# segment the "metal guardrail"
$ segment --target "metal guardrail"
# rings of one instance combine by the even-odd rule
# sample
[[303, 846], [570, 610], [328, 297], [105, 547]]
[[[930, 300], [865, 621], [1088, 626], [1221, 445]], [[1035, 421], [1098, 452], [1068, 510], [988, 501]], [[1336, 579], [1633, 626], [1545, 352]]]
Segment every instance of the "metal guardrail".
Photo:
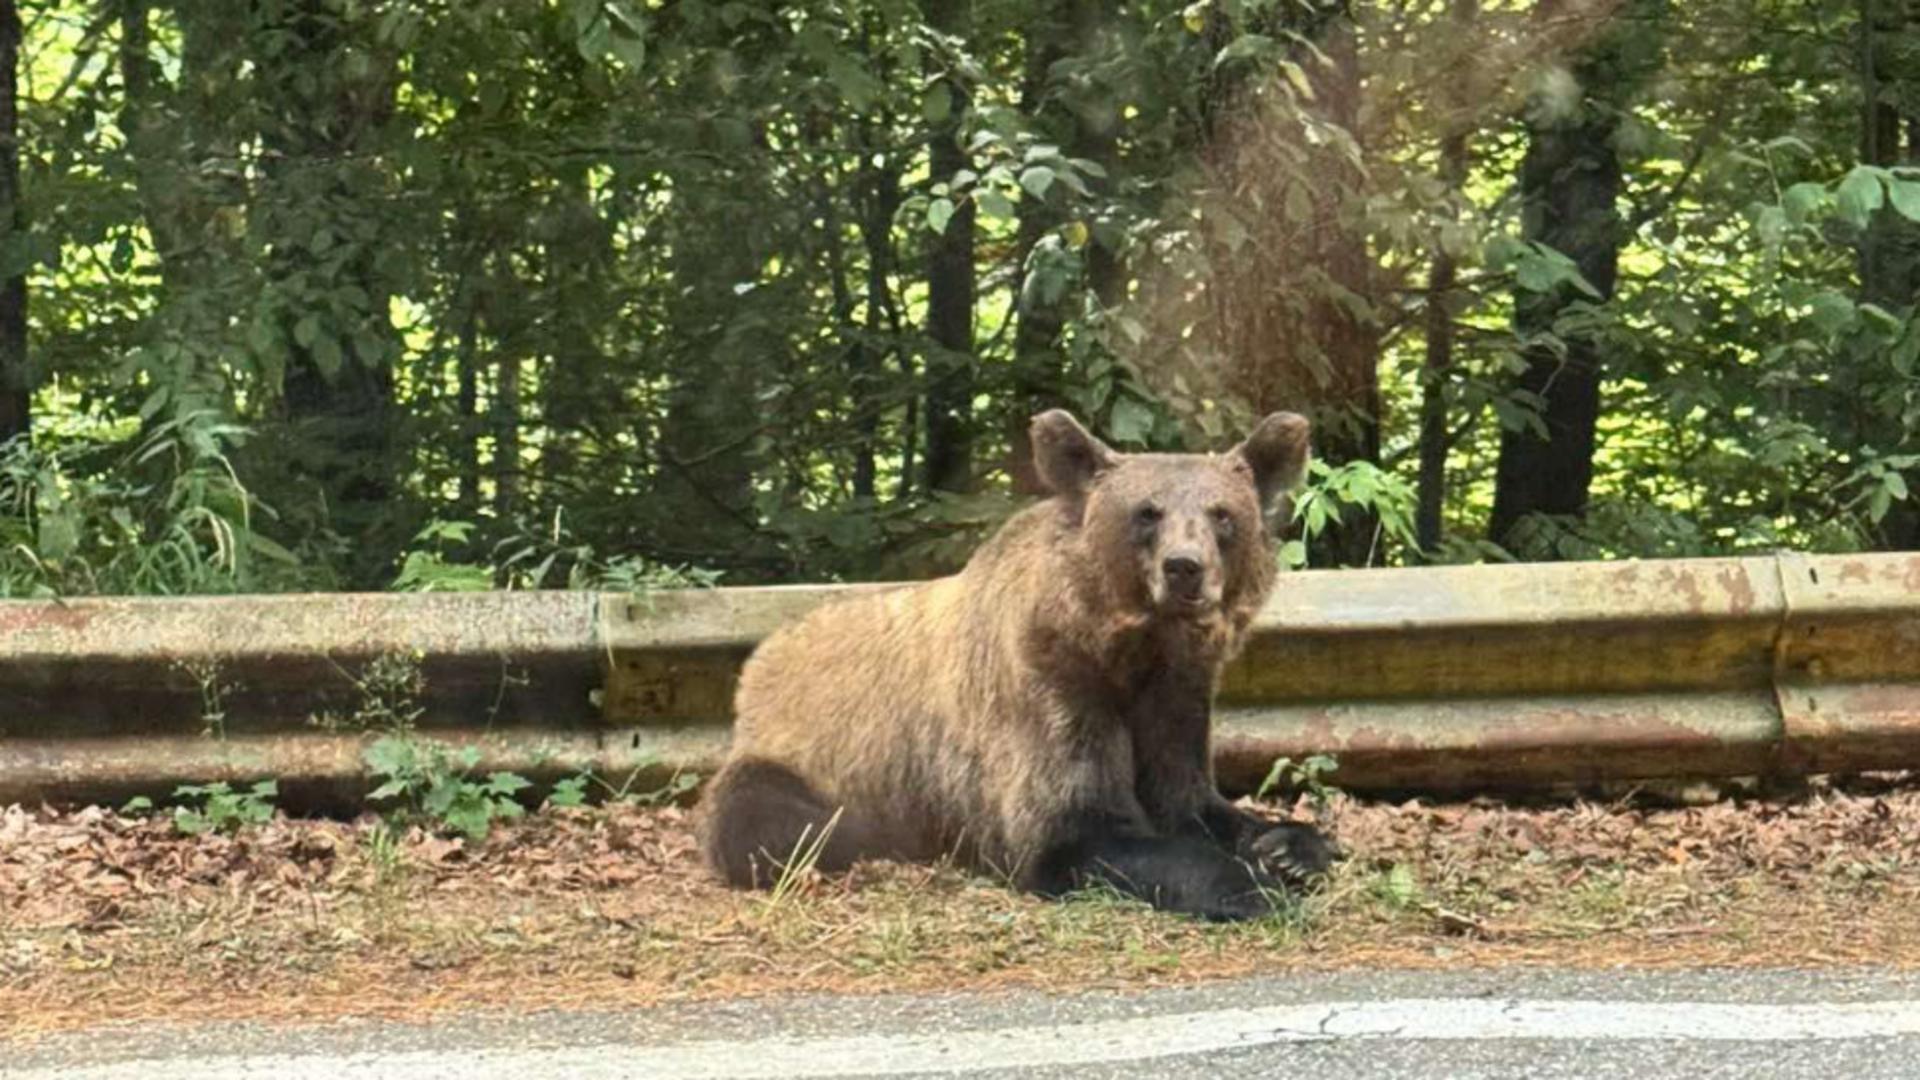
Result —
[[[1255, 786], [1276, 757], [1331, 753], [1341, 761], [1334, 781], [1353, 791], [1451, 794], [1587, 786], [1604, 782], [1920, 768], [1920, 555], [1782, 556], [1759, 558], [1310, 572], [1285, 576], [1219, 694], [1217, 764], [1222, 786], [1237, 792]], [[575, 593], [399, 594], [0, 602], [0, 802], [110, 800], [190, 781], [278, 777], [288, 803], [351, 804], [364, 789], [356, 737], [315, 728], [314, 715], [350, 715], [367, 694], [356, 682], [377, 656], [415, 656], [425, 681], [419, 724], [428, 735], [484, 747], [484, 765], [548, 779], [587, 767], [644, 785], [675, 769], [708, 770], [724, 748], [734, 674], [755, 643], [788, 619], [859, 586], [720, 589], [630, 596]], [[202, 692], [207, 677], [230, 687], [213, 709]], [[219, 739], [203, 733], [209, 711], [224, 712]]]

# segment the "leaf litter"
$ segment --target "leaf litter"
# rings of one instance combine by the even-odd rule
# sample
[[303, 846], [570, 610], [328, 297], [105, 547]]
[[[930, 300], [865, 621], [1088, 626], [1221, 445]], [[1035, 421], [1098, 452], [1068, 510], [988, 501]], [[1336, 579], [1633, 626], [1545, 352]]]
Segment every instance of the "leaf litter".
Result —
[[350, 1015], [413, 1019], [458, 1009], [596, 1008], [685, 999], [802, 992], [1127, 987], [1339, 967], [1842, 965], [1914, 966], [1920, 962], [1920, 783], [1905, 776], [1809, 788], [1792, 796], [1667, 807], [1633, 801], [1514, 805], [1495, 801], [1387, 803], [1346, 798], [1276, 809], [1323, 820], [1352, 855], [1320, 889], [1268, 920], [1222, 928], [1157, 913], [1113, 895], [1088, 894], [1061, 905], [1032, 899], [952, 868], [865, 864], [843, 879], [811, 879], [777, 899], [718, 888], [700, 866], [689, 812], [679, 807], [548, 810], [498, 829], [482, 844], [415, 831], [393, 840], [378, 821], [275, 819], [230, 835], [181, 836], [165, 816], [131, 817], [103, 809], [0, 808], [0, 1038], [116, 1021], [327, 1020]]

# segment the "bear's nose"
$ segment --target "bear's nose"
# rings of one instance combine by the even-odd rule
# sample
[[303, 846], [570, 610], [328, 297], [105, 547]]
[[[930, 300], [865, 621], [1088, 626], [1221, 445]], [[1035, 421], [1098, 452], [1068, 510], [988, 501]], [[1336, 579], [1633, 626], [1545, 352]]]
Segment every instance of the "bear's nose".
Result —
[[1163, 572], [1170, 588], [1183, 596], [1191, 596], [1197, 593], [1202, 582], [1203, 567], [1198, 559], [1184, 555], [1172, 555], [1163, 560]]

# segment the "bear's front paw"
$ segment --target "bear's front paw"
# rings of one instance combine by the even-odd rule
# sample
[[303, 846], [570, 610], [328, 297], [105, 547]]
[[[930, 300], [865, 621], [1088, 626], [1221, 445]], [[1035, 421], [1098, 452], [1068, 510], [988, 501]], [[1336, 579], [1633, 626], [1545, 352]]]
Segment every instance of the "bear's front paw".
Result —
[[1260, 870], [1286, 884], [1297, 887], [1306, 885], [1326, 873], [1335, 862], [1346, 857], [1338, 845], [1313, 826], [1298, 822], [1282, 822], [1259, 834], [1246, 844], [1246, 855]]

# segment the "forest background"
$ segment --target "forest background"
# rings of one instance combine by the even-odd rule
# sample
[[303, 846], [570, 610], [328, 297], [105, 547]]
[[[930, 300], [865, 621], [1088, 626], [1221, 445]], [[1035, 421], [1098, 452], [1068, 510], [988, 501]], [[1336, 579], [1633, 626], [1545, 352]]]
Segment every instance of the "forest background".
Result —
[[1023, 433], [1034, 411], [1064, 404], [1120, 449], [1220, 449], [1273, 408], [1311, 414], [1319, 460], [1282, 558], [1312, 567], [1916, 548], [1920, 521], [1906, 481], [1920, 462], [1920, 16], [1896, 0], [1122, 0], [392, 0], [0, 1], [0, 441], [0, 595], [659, 585], [905, 577], [944, 572], [1035, 489]]

